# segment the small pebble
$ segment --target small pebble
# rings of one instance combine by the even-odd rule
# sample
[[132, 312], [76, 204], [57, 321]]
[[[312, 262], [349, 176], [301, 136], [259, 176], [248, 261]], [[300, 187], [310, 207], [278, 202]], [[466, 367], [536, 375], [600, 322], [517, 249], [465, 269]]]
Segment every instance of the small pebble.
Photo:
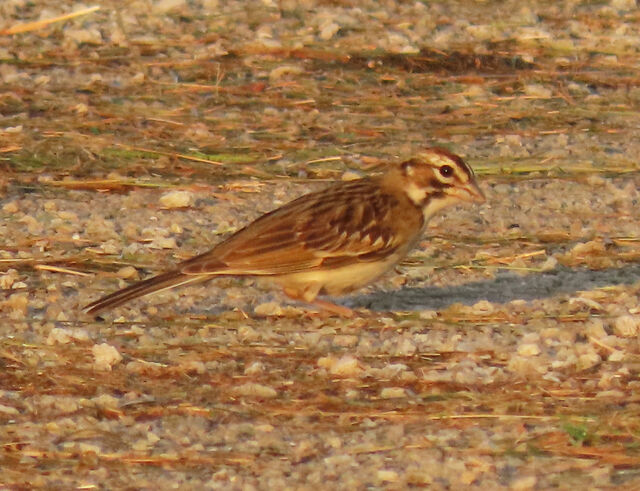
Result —
[[330, 374], [340, 376], [357, 376], [362, 370], [358, 360], [350, 355], [345, 355], [339, 359], [329, 356], [320, 358], [317, 363], [319, 366], [328, 370]]
[[514, 491], [524, 491], [534, 489], [537, 483], [537, 479], [536, 476], [526, 476], [524, 477], [520, 477], [515, 479], [510, 485], [510, 489]]
[[394, 482], [398, 481], [399, 477], [398, 473], [396, 471], [390, 470], [382, 469], [377, 471], [377, 476], [380, 481], [393, 482]]
[[256, 306], [254, 309], [254, 313], [259, 316], [270, 317], [278, 317], [283, 315], [283, 310], [281, 305], [277, 302], [266, 302]]
[[384, 399], [403, 398], [407, 396], [405, 389], [401, 387], [388, 387], [382, 389], [380, 393], [380, 398]]
[[94, 356], [94, 369], [101, 371], [111, 371], [113, 366], [119, 363], [122, 359], [122, 357], [116, 348], [103, 342], [102, 344], [97, 344], [92, 347], [92, 352]]
[[278, 394], [276, 390], [269, 386], [264, 385], [255, 383], [246, 383], [235, 388], [233, 391], [236, 395], [259, 398], [264, 399], [269, 399], [277, 397]]
[[525, 357], [536, 356], [540, 354], [540, 349], [538, 345], [534, 343], [526, 343], [518, 346], [518, 354]]
[[159, 200], [162, 206], [166, 208], [178, 208], [187, 207], [191, 205], [194, 201], [194, 197], [193, 193], [186, 191], [172, 191], [161, 196]]
[[116, 274], [119, 278], [126, 279], [137, 278], [138, 276], [138, 272], [135, 267], [130, 266], [126, 266], [119, 269]]
[[12, 202], [5, 203], [2, 208], [4, 212], [11, 213], [15, 213], [19, 211], [19, 209], [18, 205], [16, 201], [10, 201]]
[[541, 98], [550, 98], [552, 94], [551, 90], [539, 84], [529, 84], [524, 87], [524, 91], [527, 96]]
[[619, 336], [624, 337], [633, 337], [637, 336], [640, 329], [640, 315], [624, 315], [615, 319], [613, 329], [614, 333]]

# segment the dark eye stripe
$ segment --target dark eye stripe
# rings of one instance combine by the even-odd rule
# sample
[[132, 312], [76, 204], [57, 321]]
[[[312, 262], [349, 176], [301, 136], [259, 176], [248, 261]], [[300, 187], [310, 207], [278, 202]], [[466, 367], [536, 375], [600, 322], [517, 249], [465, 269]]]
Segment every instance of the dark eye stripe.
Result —
[[450, 184], [446, 183], [443, 182], [437, 179], [434, 178], [429, 180], [429, 184], [431, 188], [437, 190], [441, 190], [445, 188], [446, 187], [450, 187]]

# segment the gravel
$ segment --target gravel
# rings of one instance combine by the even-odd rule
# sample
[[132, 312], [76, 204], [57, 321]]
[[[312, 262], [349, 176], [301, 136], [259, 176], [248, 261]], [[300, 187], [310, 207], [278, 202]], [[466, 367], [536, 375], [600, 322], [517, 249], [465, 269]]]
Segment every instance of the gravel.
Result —
[[[638, 91], [634, 77], [640, 33], [635, 2], [622, 0], [544, 5], [515, 2], [233, 2], [172, 0], [120, 2], [106, 0], [97, 12], [0, 40], [0, 78], [6, 87], [0, 98], [0, 422], [0, 484], [7, 488], [345, 489], [426, 487], [437, 489], [638, 489], [640, 275]], [[93, 320], [80, 311], [91, 300], [205, 250], [261, 214], [331, 180], [363, 175], [432, 143], [446, 144], [474, 165], [488, 200], [483, 206], [454, 208], [433, 219], [423, 241], [405, 263], [374, 285], [338, 301], [359, 311], [353, 319], [332, 318], [289, 300], [268, 282], [228, 277], [140, 299]], [[12, 0], [0, 3], [0, 28], [63, 15], [84, 5]]]

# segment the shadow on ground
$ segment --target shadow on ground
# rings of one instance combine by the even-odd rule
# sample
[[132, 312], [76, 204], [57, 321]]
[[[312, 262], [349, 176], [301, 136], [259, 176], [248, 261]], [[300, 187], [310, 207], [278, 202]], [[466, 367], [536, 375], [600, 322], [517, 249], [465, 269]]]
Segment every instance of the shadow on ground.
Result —
[[348, 298], [342, 303], [351, 308], [366, 308], [374, 311], [440, 309], [455, 303], [471, 305], [481, 300], [486, 300], [497, 303], [506, 303], [516, 299], [529, 300], [552, 297], [557, 294], [596, 289], [602, 287], [640, 282], [640, 264], [628, 264], [623, 267], [603, 270], [573, 269], [562, 267], [544, 273], [521, 276], [510, 272], [499, 273], [494, 280], [476, 282], [448, 288], [431, 287], [407, 288], [390, 292], [380, 292]]

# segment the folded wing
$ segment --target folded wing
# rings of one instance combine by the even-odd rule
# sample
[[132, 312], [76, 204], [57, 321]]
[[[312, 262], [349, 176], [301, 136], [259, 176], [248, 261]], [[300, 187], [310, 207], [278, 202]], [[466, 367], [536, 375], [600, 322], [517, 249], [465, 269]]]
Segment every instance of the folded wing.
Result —
[[276, 275], [339, 266], [359, 261], [372, 261], [390, 253], [401, 244], [395, 230], [396, 221], [388, 219], [398, 204], [393, 196], [379, 192], [379, 188], [368, 178], [347, 184], [343, 183], [311, 195], [304, 196], [275, 211], [265, 215], [246, 228], [239, 231], [217, 246], [213, 250], [182, 263], [180, 271], [188, 275], [215, 274], [257, 275]]

